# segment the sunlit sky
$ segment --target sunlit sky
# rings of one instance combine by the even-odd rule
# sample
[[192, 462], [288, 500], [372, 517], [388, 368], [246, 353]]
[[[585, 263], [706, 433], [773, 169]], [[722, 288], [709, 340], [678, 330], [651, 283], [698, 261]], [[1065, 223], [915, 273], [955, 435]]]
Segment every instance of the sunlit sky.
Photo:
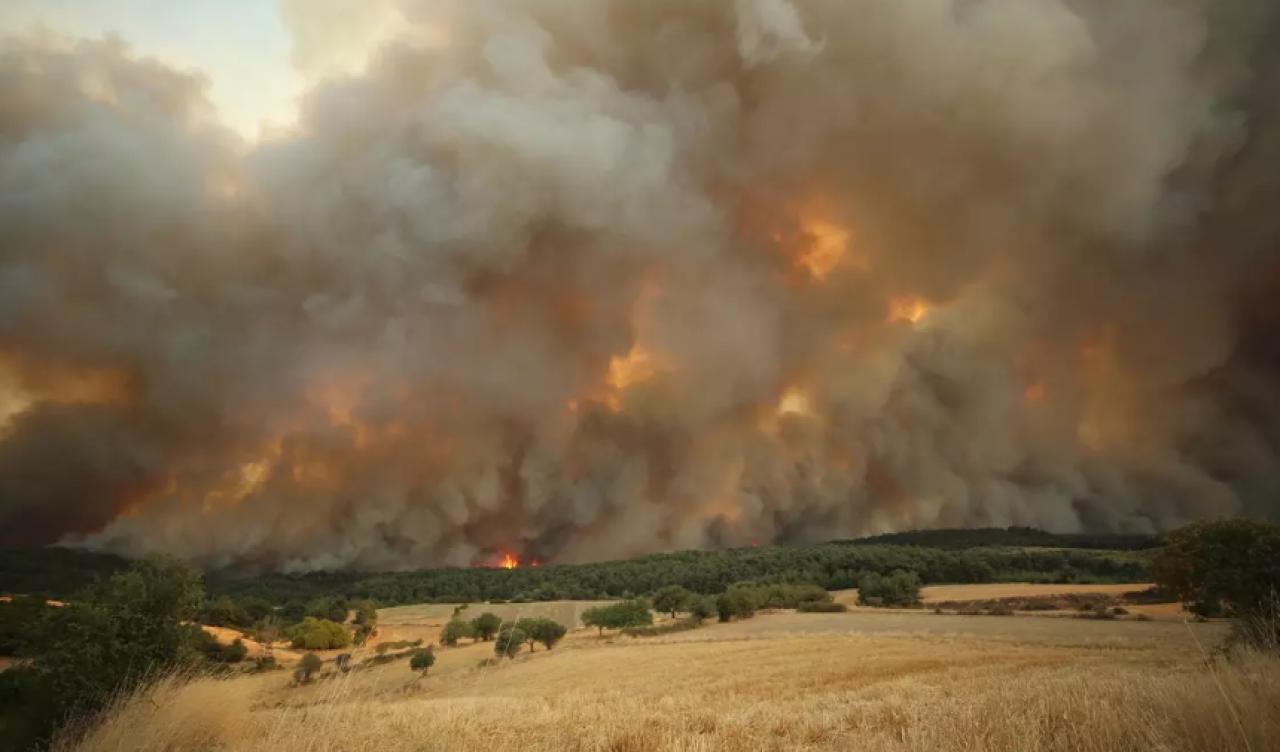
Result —
[[42, 26], [53, 32], [80, 37], [98, 37], [115, 32], [127, 41], [140, 54], [156, 57], [182, 69], [197, 69], [205, 73], [211, 84], [210, 95], [226, 122], [250, 137], [258, 135], [260, 123], [289, 121], [302, 83], [291, 62], [291, 42], [278, 11], [277, 0], [0, 0], [0, 36]]

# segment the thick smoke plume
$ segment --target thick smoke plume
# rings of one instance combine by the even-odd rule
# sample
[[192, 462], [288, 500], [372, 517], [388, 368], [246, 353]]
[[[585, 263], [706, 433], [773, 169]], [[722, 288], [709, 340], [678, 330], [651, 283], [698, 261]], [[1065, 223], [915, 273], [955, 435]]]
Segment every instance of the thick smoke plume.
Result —
[[[290, 570], [475, 565], [504, 550], [555, 562], [613, 558], [660, 550], [829, 539], [906, 528], [1020, 524], [1062, 531], [1159, 531], [1205, 515], [1280, 513], [1280, 345], [1277, 332], [1280, 55], [1268, 2], [1241, 0], [426, 0], [382, 3], [358, 19], [339, 3], [285, 3], [299, 31], [298, 66], [332, 74], [309, 93], [296, 129], [249, 144], [220, 124], [199, 78], [135, 57], [119, 41], [4, 40], [0, 66], [0, 545], [72, 542], [126, 553], [166, 549], [213, 564]], [[364, 70], [332, 44], [387, 39]], [[369, 21], [349, 38], [331, 28]]]

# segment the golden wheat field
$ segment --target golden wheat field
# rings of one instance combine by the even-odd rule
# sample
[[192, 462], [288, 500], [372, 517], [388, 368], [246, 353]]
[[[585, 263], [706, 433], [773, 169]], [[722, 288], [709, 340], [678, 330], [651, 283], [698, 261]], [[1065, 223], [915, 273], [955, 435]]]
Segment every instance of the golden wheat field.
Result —
[[442, 650], [429, 676], [417, 680], [404, 660], [349, 674], [334, 673], [313, 685], [293, 688], [284, 672], [229, 680], [167, 681], [147, 695], [121, 702], [102, 725], [78, 745], [62, 744], [58, 752], [218, 750], [225, 752], [517, 752], [611, 752], [805, 750], [1001, 750], [1280, 750], [1280, 661], [1252, 654], [1210, 664], [1204, 657], [1225, 635], [1221, 624], [984, 617], [859, 612], [851, 614], [776, 614], [642, 641], [578, 631], [553, 651], [526, 652], [499, 667], [479, 665], [492, 653], [489, 643]]

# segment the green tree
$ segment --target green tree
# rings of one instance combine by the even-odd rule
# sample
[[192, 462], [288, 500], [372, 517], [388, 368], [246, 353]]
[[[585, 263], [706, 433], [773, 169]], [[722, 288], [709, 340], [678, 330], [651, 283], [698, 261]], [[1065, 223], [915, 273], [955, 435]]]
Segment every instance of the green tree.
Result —
[[751, 583], [738, 583], [729, 588], [715, 599], [715, 606], [719, 621], [726, 622], [736, 619], [747, 619], [755, 616], [758, 606], [758, 601], [756, 587]]
[[692, 617], [701, 622], [706, 620], [716, 615], [717, 611], [715, 599], [707, 596], [696, 596], [692, 600], [689, 606], [689, 611]]
[[295, 674], [300, 683], [307, 683], [311, 682], [316, 674], [320, 672], [323, 666], [323, 662], [320, 657], [311, 653], [304, 655]]
[[149, 557], [134, 564], [129, 571], [117, 573], [62, 608], [52, 609], [34, 625], [22, 654], [31, 661], [27, 666], [6, 672], [9, 701], [0, 713], [4, 741], [19, 750], [47, 744], [57, 727], [70, 719], [86, 717], [104, 708], [113, 697], [133, 691], [153, 679], [179, 667], [193, 667], [202, 661], [197, 634], [203, 631], [189, 624], [197, 615], [204, 596], [200, 571], [169, 557]]
[[539, 617], [519, 622], [526, 635], [526, 639], [532, 652], [535, 643], [542, 643], [550, 651], [567, 633], [567, 628], [562, 624], [546, 617]]
[[463, 638], [474, 638], [475, 634], [475, 630], [471, 622], [456, 618], [446, 624], [442, 631], [440, 640], [442, 644], [451, 647], [457, 646], [459, 640]]
[[288, 631], [293, 649], [319, 650], [338, 649], [345, 648], [351, 645], [351, 636], [343, 626], [330, 620], [308, 617]]
[[1191, 612], [1204, 616], [1228, 615], [1250, 621], [1261, 621], [1280, 626], [1275, 610], [1280, 593], [1280, 525], [1241, 517], [1192, 523], [1168, 534], [1163, 548], [1156, 555], [1152, 564], [1153, 579], [1159, 588], [1178, 600]]
[[202, 622], [207, 625], [218, 627], [243, 628], [249, 627], [253, 622], [247, 611], [241, 604], [231, 597], [224, 596], [207, 604], [201, 616]]
[[686, 610], [693, 597], [692, 593], [680, 585], [669, 585], [658, 590], [653, 596], [653, 606], [657, 611], [668, 613], [674, 619], [681, 612]]
[[508, 625], [501, 629], [495, 639], [495, 654], [500, 657], [514, 657], [519, 651], [522, 644], [528, 639], [525, 632], [521, 629]]
[[888, 576], [882, 576], [876, 573], [869, 573], [862, 578], [859, 584], [859, 605], [877, 607], [913, 607], [921, 605], [921, 578], [914, 572], [896, 570]]
[[310, 601], [306, 606], [305, 610], [306, 616], [318, 619], [325, 619], [337, 623], [342, 623], [346, 621], [350, 613], [349, 602], [343, 597], [322, 597]]
[[485, 612], [471, 621], [475, 638], [482, 641], [488, 641], [493, 640], [498, 633], [502, 625], [502, 621], [500, 617], [490, 612]]
[[433, 651], [429, 649], [414, 654], [410, 661], [410, 668], [424, 677], [436, 661], [436, 657]]
[[375, 605], [372, 601], [366, 600], [357, 602], [353, 605], [353, 609], [356, 613], [354, 621], [355, 625], [374, 627], [378, 621], [378, 613]]
[[252, 623], [256, 623], [275, 615], [275, 609], [269, 601], [259, 597], [250, 597], [240, 600], [240, 608], [247, 614]]
[[649, 603], [643, 599], [632, 599], [607, 606], [590, 608], [584, 611], [581, 618], [584, 626], [596, 627], [602, 636], [604, 629], [622, 629], [652, 625], [653, 618]]

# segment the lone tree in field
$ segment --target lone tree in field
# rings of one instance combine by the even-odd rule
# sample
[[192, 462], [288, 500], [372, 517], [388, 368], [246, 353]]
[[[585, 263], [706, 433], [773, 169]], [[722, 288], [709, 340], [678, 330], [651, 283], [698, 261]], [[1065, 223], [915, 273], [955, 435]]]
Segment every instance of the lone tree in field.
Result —
[[475, 630], [472, 623], [456, 618], [448, 623], [442, 631], [440, 640], [441, 644], [450, 647], [456, 647], [460, 639], [465, 638], [474, 638], [475, 634]]
[[653, 606], [655, 610], [670, 614], [671, 618], [676, 618], [679, 612], [687, 610], [695, 595], [680, 585], [669, 585], [658, 590], [653, 597]]
[[433, 651], [429, 650], [417, 653], [411, 658], [410, 667], [413, 671], [418, 672], [420, 676], [426, 676], [429, 670], [436, 661], [436, 657]]
[[471, 621], [475, 639], [482, 641], [492, 641], [498, 633], [502, 625], [502, 621], [500, 617], [490, 612], [485, 612]]
[[505, 626], [499, 631], [495, 641], [495, 654], [499, 657], [515, 657], [518, 653], [522, 644], [528, 639], [526, 633], [521, 629], [510, 626]]
[[1280, 526], [1268, 522], [1238, 518], [1193, 523], [1166, 535], [1164, 547], [1152, 561], [1152, 574], [1157, 585], [1198, 616], [1233, 616], [1245, 631], [1243, 636], [1258, 644], [1280, 645]]
[[532, 653], [535, 643], [542, 643], [549, 651], [567, 634], [567, 628], [562, 624], [546, 617], [540, 617], [522, 623]]
[[586, 610], [581, 616], [584, 626], [591, 627], [596, 627], [602, 636], [604, 629], [621, 629], [646, 626], [653, 624], [653, 618], [648, 602], [643, 599], [633, 599], [608, 606], [596, 607]]

